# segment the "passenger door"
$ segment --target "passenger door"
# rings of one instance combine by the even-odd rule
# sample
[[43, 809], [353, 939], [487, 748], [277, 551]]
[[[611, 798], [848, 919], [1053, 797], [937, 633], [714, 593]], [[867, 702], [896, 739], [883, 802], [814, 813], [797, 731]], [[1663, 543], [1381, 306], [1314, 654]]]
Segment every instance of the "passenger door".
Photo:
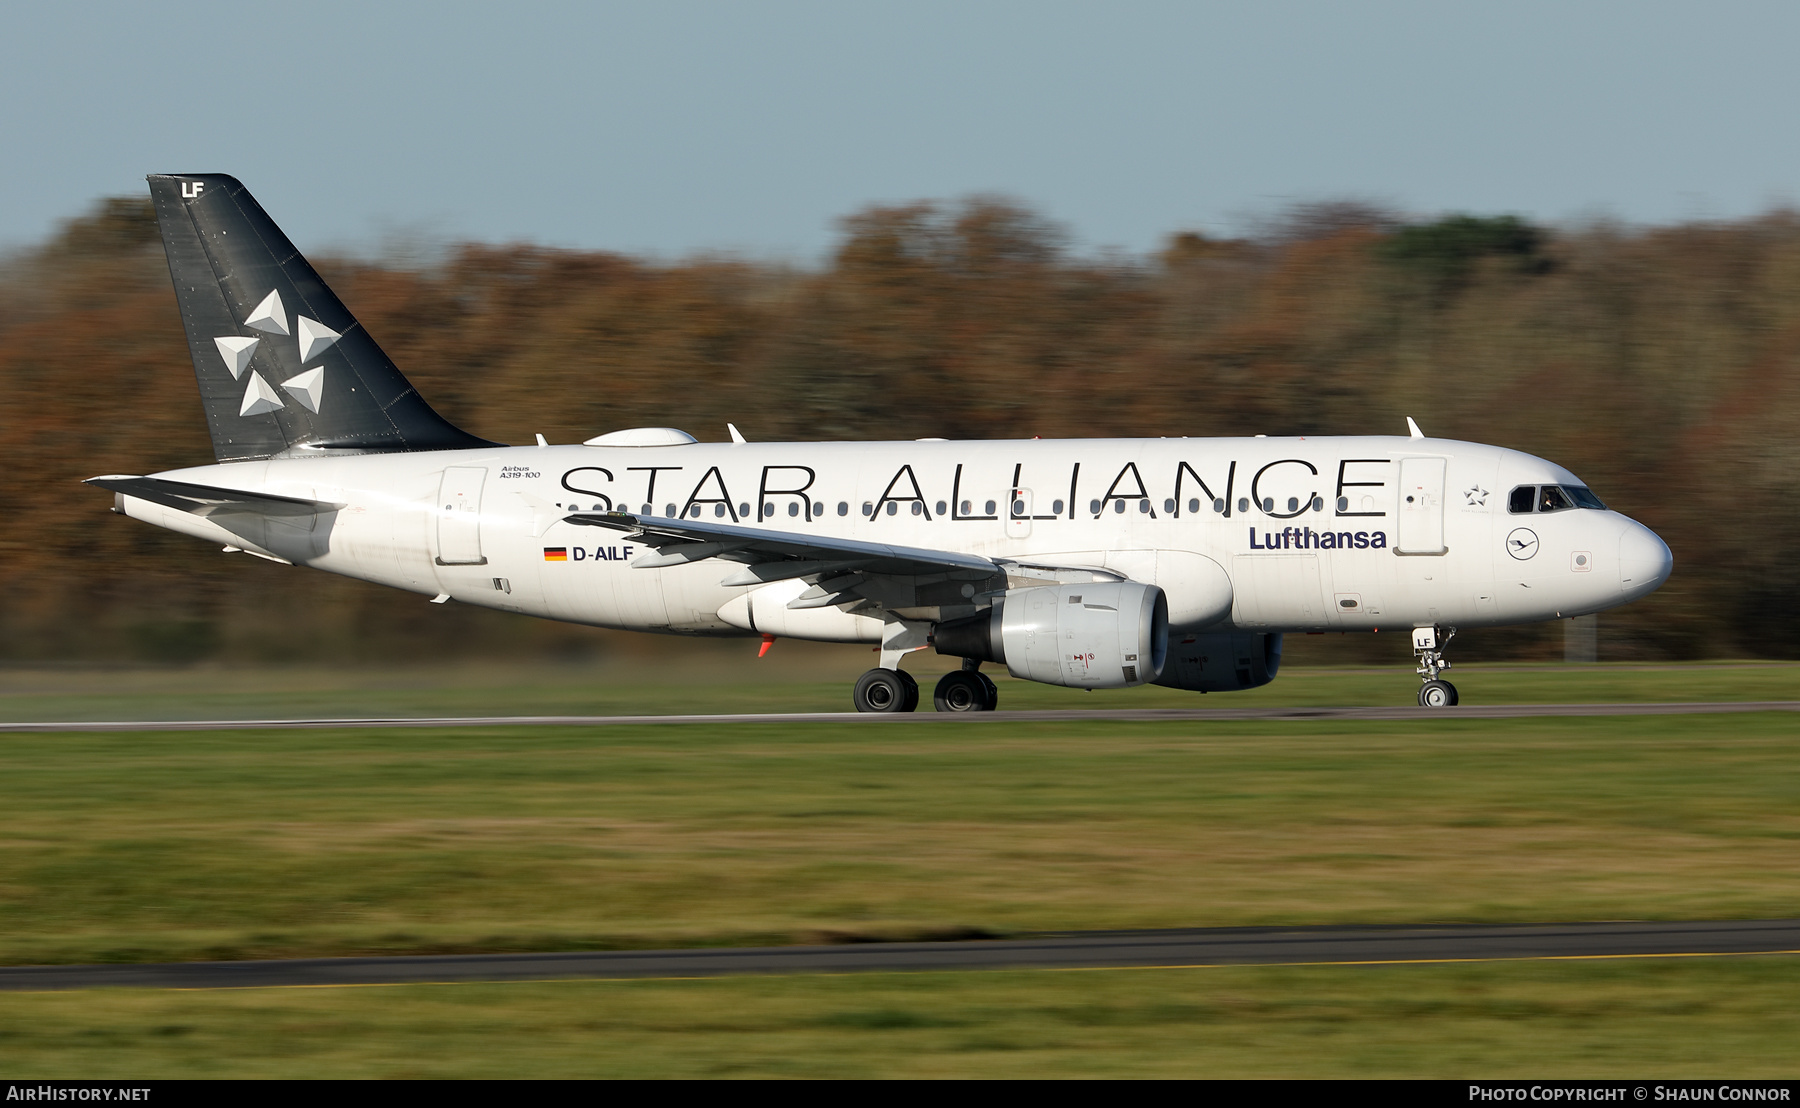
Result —
[[443, 472], [438, 501], [438, 546], [437, 565], [484, 565], [487, 561], [482, 552], [480, 537], [480, 505], [486, 469], [479, 467], [449, 467]]
[[1443, 499], [1447, 459], [1441, 457], [1413, 457], [1401, 459], [1396, 552], [1403, 555], [1440, 555], [1446, 553]]

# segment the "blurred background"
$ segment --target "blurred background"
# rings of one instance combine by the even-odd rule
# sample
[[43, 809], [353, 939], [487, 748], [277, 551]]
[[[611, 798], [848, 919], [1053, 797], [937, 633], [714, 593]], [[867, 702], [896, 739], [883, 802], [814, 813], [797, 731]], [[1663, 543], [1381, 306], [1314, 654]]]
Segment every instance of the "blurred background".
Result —
[[[473, 4], [419, 11], [321, 4], [301, 26], [280, 6], [195, 4], [167, 13], [14, 10], [0, 39], [1, 143], [15, 172], [0, 237], [0, 464], [12, 484], [0, 546], [0, 659], [7, 662], [342, 663], [431, 658], [587, 658], [685, 647], [452, 606], [246, 558], [114, 516], [83, 477], [208, 463], [212, 457], [142, 174], [223, 170], [243, 179], [435, 407], [473, 433], [509, 443], [576, 441], [619, 426], [671, 424], [719, 440], [729, 419], [754, 439], [1402, 433], [1409, 414], [1430, 434], [1512, 446], [1562, 463], [1672, 545], [1677, 573], [1652, 599], [1600, 617], [1598, 658], [1800, 657], [1800, 217], [1785, 199], [1800, 171], [1790, 111], [1800, 79], [1777, 55], [1800, 16], [1777, 6], [1525, 5], [1500, 15], [1405, 4], [1273, 5], [1254, 15], [1201, 5], [768, 5], [668, 4], [661, 13], [547, 3], [501, 18]], [[1463, 657], [1562, 659], [1563, 626], [1465, 635]], [[1334, 636], [1292, 641], [1291, 660], [1405, 660], [1401, 644]]]

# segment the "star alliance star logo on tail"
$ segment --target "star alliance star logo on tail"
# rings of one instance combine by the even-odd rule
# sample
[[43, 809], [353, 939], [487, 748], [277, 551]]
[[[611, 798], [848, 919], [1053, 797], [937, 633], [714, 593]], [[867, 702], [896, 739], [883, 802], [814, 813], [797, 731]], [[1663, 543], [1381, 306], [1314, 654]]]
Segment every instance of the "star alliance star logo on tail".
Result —
[[[263, 339], [249, 336], [223, 336], [213, 339], [226, 366], [236, 381], [248, 377], [239, 417], [262, 415], [281, 411], [287, 403], [260, 371], [252, 367], [252, 360]], [[278, 290], [272, 290], [250, 313], [243, 326], [273, 337], [291, 337], [288, 317]], [[316, 365], [283, 381], [280, 386], [303, 408], [316, 415], [320, 412], [324, 393], [325, 367]], [[337, 342], [342, 334], [306, 316], [296, 316], [295, 321], [299, 359], [302, 366]]]

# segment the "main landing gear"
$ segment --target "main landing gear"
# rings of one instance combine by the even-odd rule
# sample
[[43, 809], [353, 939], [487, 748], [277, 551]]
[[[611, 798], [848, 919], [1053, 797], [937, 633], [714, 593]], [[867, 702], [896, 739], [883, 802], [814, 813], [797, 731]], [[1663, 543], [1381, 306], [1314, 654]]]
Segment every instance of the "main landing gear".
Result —
[[854, 686], [853, 701], [858, 712], [890, 713], [911, 712], [917, 708], [920, 695], [917, 681], [902, 670], [875, 668], [862, 675]]
[[992, 680], [980, 672], [978, 662], [966, 659], [962, 669], [945, 674], [939, 681], [934, 691], [934, 708], [940, 712], [969, 712], [992, 711], [997, 708], [998, 691]]
[[[858, 712], [913, 712], [921, 700], [919, 686], [912, 676], [899, 669], [876, 668], [867, 672], [857, 681], [853, 695], [854, 706]], [[975, 712], [996, 710], [998, 697], [997, 688], [987, 676], [979, 672], [978, 663], [965, 661], [963, 669], [945, 674], [937, 683], [933, 697], [934, 708], [940, 712]]]
[[1454, 685], [1438, 677], [1441, 672], [1452, 667], [1444, 655], [1444, 650], [1455, 635], [1457, 629], [1450, 627], [1441, 639], [1435, 626], [1415, 628], [1413, 634], [1413, 650], [1420, 664], [1416, 671], [1421, 676], [1422, 685], [1418, 694], [1418, 702], [1422, 707], [1435, 708], [1455, 706], [1458, 702], [1458, 694]]

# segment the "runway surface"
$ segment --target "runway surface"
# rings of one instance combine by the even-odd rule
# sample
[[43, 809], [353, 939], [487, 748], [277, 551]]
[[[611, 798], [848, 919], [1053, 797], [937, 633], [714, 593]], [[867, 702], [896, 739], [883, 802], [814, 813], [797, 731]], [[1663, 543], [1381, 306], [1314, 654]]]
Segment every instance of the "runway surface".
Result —
[[1800, 711], [1800, 701], [1601, 704], [1537, 704], [1473, 706], [1433, 709], [1414, 707], [1279, 707], [1252, 709], [1165, 709], [1005, 711], [961, 714], [928, 712], [898, 714], [828, 713], [763, 713], [696, 715], [541, 716], [228, 720], [157, 720], [62, 722], [0, 722], [0, 732], [168, 731], [369, 727], [615, 726], [620, 725], [856, 722], [988, 722], [992, 723], [1174, 721], [1197, 722], [1343, 720], [1435, 722], [1460, 719], [1693, 714]]
[[61, 990], [100, 987], [195, 989], [354, 986], [560, 979], [684, 978], [757, 974], [807, 974], [942, 970], [1147, 968], [1307, 964], [1367, 965], [1471, 961], [1715, 956], [1757, 954], [1800, 954], [1800, 920], [1375, 928], [1258, 928], [1064, 933], [1009, 940], [609, 952], [345, 958], [168, 964], [0, 967], [0, 990]]

